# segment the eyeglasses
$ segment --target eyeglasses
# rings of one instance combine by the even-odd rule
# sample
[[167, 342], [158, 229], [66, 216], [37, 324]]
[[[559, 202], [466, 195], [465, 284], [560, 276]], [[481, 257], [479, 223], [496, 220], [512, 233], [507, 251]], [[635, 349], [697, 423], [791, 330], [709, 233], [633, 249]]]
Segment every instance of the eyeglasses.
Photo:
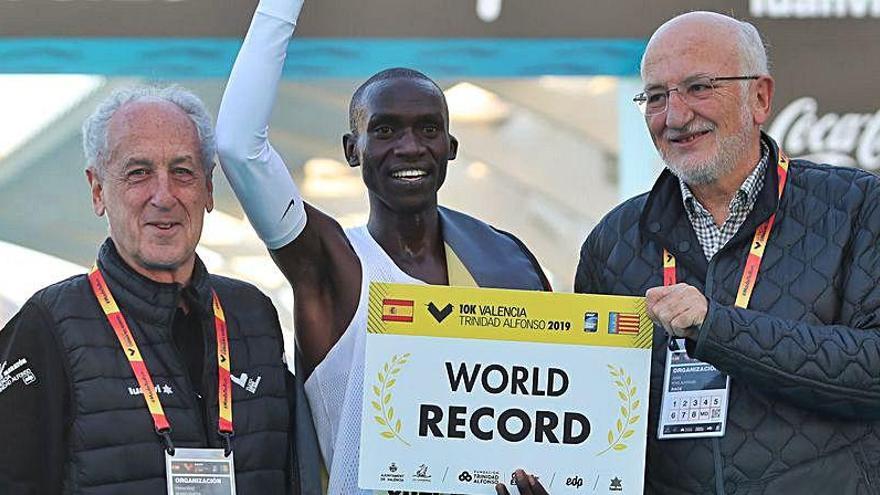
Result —
[[660, 88], [650, 89], [636, 95], [633, 99], [638, 108], [644, 115], [649, 116], [661, 114], [667, 111], [670, 95], [673, 91], [677, 92], [689, 106], [695, 106], [715, 95], [718, 82], [744, 80], [755, 80], [761, 77], [753, 74], [752, 76], [737, 76], [715, 77], [702, 76], [689, 79], [668, 89]]

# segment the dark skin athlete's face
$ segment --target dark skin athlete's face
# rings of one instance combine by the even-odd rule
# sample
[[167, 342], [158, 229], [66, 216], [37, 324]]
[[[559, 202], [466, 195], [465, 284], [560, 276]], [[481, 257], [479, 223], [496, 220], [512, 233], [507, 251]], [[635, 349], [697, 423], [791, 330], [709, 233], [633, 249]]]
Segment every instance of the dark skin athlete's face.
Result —
[[445, 179], [448, 160], [455, 159], [458, 142], [448, 133], [448, 117], [442, 94], [436, 87], [425, 81], [401, 78], [377, 82], [368, 87], [364, 96], [364, 110], [357, 124], [357, 133], [344, 135], [343, 143], [347, 161], [352, 166], [361, 166], [363, 179], [369, 193], [372, 207], [379, 206], [396, 213], [407, 214], [417, 213], [436, 207], [438, 191]]

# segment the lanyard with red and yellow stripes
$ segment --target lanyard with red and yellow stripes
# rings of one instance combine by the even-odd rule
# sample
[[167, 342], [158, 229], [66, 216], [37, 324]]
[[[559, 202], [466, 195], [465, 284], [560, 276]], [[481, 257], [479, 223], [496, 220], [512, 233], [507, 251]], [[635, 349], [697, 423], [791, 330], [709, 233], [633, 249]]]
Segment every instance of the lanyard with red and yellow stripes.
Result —
[[[114, 298], [111, 293], [101, 272], [95, 264], [89, 274], [89, 279], [93, 292], [115, 333], [134, 374], [153, 420], [156, 431], [163, 439], [166, 448], [172, 456], [174, 451], [169, 434], [171, 429], [152, 379], [131, 331]], [[231, 450], [230, 439], [233, 433], [232, 412], [232, 397], [230, 371], [230, 357], [227, 328], [224, 313], [216, 292], [212, 290], [212, 301], [217, 342], [218, 378], [218, 394], [219, 410], [218, 429], [224, 439], [227, 455]]]
[[[758, 274], [767, 242], [774, 225], [776, 213], [774, 212], [768, 219], [757, 228], [752, 241], [751, 246], [736, 297], [735, 306], [741, 308], [747, 308], [756, 284]], [[663, 253], [663, 272], [664, 286], [677, 284], [676, 267], [675, 257], [664, 248]], [[777, 167], [778, 175], [778, 197], [780, 202], [787, 182], [789, 162], [787, 157], [780, 149]]]

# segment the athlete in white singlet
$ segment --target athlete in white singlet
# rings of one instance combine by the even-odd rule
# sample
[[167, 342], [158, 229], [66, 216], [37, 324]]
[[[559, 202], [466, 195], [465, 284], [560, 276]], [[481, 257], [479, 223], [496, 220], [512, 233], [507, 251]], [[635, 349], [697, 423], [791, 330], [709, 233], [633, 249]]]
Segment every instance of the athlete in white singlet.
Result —
[[[360, 167], [369, 197], [370, 212], [367, 226], [344, 231], [333, 218], [304, 203], [281, 157], [268, 142], [268, 123], [290, 40], [303, 0], [261, 0], [233, 69], [221, 105], [216, 131], [221, 165], [250, 220], [294, 290], [296, 336], [304, 361], [307, 392], [324, 460], [329, 472], [329, 494], [365, 493], [357, 488], [358, 455], [367, 294], [369, 281], [445, 284], [460, 274], [460, 264], [441, 238], [436, 193], [445, 180], [447, 161], [456, 157], [457, 141], [448, 133], [448, 113], [443, 93], [433, 81], [415, 70], [397, 69], [383, 71], [369, 79], [353, 95], [350, 111], [351, 132], [342, 139], [346, 158], [351, 167]], [[520, 472], [523, 483], [521, 493], [546, 493], [534, 478]]]

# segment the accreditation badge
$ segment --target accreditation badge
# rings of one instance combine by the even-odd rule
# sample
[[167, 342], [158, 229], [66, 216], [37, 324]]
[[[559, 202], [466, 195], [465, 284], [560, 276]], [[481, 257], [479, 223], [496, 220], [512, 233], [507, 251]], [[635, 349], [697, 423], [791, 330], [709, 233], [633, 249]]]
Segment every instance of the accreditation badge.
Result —
[[223, 449], [208, 449], [176, 448], [173, 456], [165, 452], [166, 466], [167, 490], [168, 495], [236, 495], [233, 453], [226, 457]]
[[512, 476], [517, 467], [537, 476], [551, 494], [632, 494], [643, 493], [650, 363], [653, 326], [645, 313], [644, 298], [476, 288], [372, 283], [370, 287], [364, 373], [358, 485], [360, 489], [418, 493], [495, 494], [495, 484], [505, 484], [513, 495], [517, 492]]
[[689, 357], [685, 351], [685, 339], [674, 339], [672, 345], [667, 350], [660, 420], [658, 428], [658, 440], [689, 438], [723, 437], [726, 429], [730, 378], [711, 365]]

